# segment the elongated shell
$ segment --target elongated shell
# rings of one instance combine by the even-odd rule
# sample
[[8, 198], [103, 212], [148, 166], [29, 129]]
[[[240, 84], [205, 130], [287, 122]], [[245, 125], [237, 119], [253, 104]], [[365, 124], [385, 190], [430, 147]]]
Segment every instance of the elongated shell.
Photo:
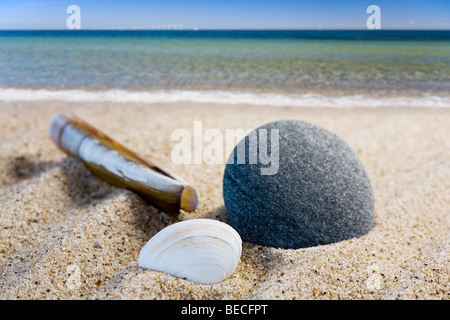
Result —
[[214, 284], [227, 278], [232, 274], [239, 262], [242, 250], [242, 241], [238, 233], [230, 225], [211, 219], [192, 219], [173, 224], [165, 228], [152, 237], [140, 251], [139, 262], [139, 267], [160, 271], [201, 284]]
[[180, 208], [187, 211], [193, 211], [197, 207], [198, 201], [195, 189], [187, 183], [166, 170], [147, 160], [142, 159], [136, 154], [93, 127], [86, 122], [75, 116], [57, 115], [51, 123], [49, 133], [54, 142], [66, 153], [79, 159], [98, 177], [116, 186], [132, 190], [138, 193], [155, 206], [168, 213], [178, 213]]

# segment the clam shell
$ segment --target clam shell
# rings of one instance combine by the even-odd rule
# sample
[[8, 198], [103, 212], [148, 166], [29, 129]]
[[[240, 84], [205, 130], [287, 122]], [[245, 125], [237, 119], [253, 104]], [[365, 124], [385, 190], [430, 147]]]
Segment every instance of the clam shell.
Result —
[[173, 224], [163, 229], [150, 239], [140, 251], [139, 260], [139, 267], [159, 271], [200, 284], [213, 284], [228, 278], [234, 271], [239, 262], [242, 251], [242, 241], [239, 235], [232, 227], [225, 223], [210, 219], [192, 219]]
[[138, 193], [156, 207], [168, 213], [178, 213], [182, 209], [189, 212], [195, 210], [198, 204], [198, 199], [195, 189], [189, 184], [177, 176], [153, 162], [142, 158], [134, 152], [114, 140], [85, 121], [74, 115], [57, 115], [50, 124], [49, 134], [58, 147], [68, 154], [77, 158], [83, 162], [87, 168], [100, 178], [116, 186], [128, 189]]

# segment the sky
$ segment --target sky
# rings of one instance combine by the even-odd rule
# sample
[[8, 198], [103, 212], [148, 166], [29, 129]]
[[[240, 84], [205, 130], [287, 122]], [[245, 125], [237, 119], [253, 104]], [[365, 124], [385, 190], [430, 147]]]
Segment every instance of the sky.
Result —
[[368, 6], [377, 4], [380, 8], [381, 29], [441, 29], [450, 30], [450, 0], [306, 0], [150, 0], [146, 1], [132, 0], [121, 1], [113, 0], [41, 0], [0, 0], [0, 29], [6, 30], [17, 29], [66, 29], [66, 20], [71, 16], [66, 12], [69, 5], [77, 5], [80, 9], [80, 29], [251, 29], [366, 29], [366, 21], [370, 15], [366, 11]]

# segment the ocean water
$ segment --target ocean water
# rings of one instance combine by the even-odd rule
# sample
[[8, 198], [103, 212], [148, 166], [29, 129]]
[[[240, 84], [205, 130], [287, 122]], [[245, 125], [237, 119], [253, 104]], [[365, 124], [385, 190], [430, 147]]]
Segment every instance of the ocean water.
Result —
[[328, 105], [356, 105], [360, 104], [381, 105], [395, 103], [411, 105], [413, 97], [415, 104], [442, 107], [450, 106], [450, 31], [334, 31], [0, 31], [0, 100], [34, 99], [95, 100], [160, 102], [188, 100], [199, 102], [243, 103], [305, 106]]

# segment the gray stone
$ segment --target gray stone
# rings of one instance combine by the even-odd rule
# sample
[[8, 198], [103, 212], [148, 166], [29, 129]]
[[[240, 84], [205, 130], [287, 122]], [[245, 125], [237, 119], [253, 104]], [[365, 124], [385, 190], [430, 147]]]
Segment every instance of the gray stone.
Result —
[[[287, 120], [269, 123], [255, 130], [239, 143], [231, 154], [225, 169], [223, 184], [223, 194], [229, 222], [238, 232], [244, 241], [279, 248], [299, 248], [331, 243], [364, 235], [372, 229], [374, 224], [374, 200], [370, 182], [363, 166], [355, 152], [340, 138], [334, 134], [313, 124], [300, 121]], [[266, 149], [254, 148], [256, 140], [259, 147], [261, 142], [267, 141], [267, 154], [272, 157], [272, 169], [275, 162], [277, 147], [279, 152], [278, 171], [274, 174], [262, 174], [261, 169], [271, 166], [262, 155]], [[241, 155], [240, 162], [245, 164], [238, 164], [238, 154], [245, 146], [245, 162]], [[271, 129], [278, 129], [279, 139], [271, 139]], [[268, 138], [260, 137], [258, 133], [266, 131]]]

